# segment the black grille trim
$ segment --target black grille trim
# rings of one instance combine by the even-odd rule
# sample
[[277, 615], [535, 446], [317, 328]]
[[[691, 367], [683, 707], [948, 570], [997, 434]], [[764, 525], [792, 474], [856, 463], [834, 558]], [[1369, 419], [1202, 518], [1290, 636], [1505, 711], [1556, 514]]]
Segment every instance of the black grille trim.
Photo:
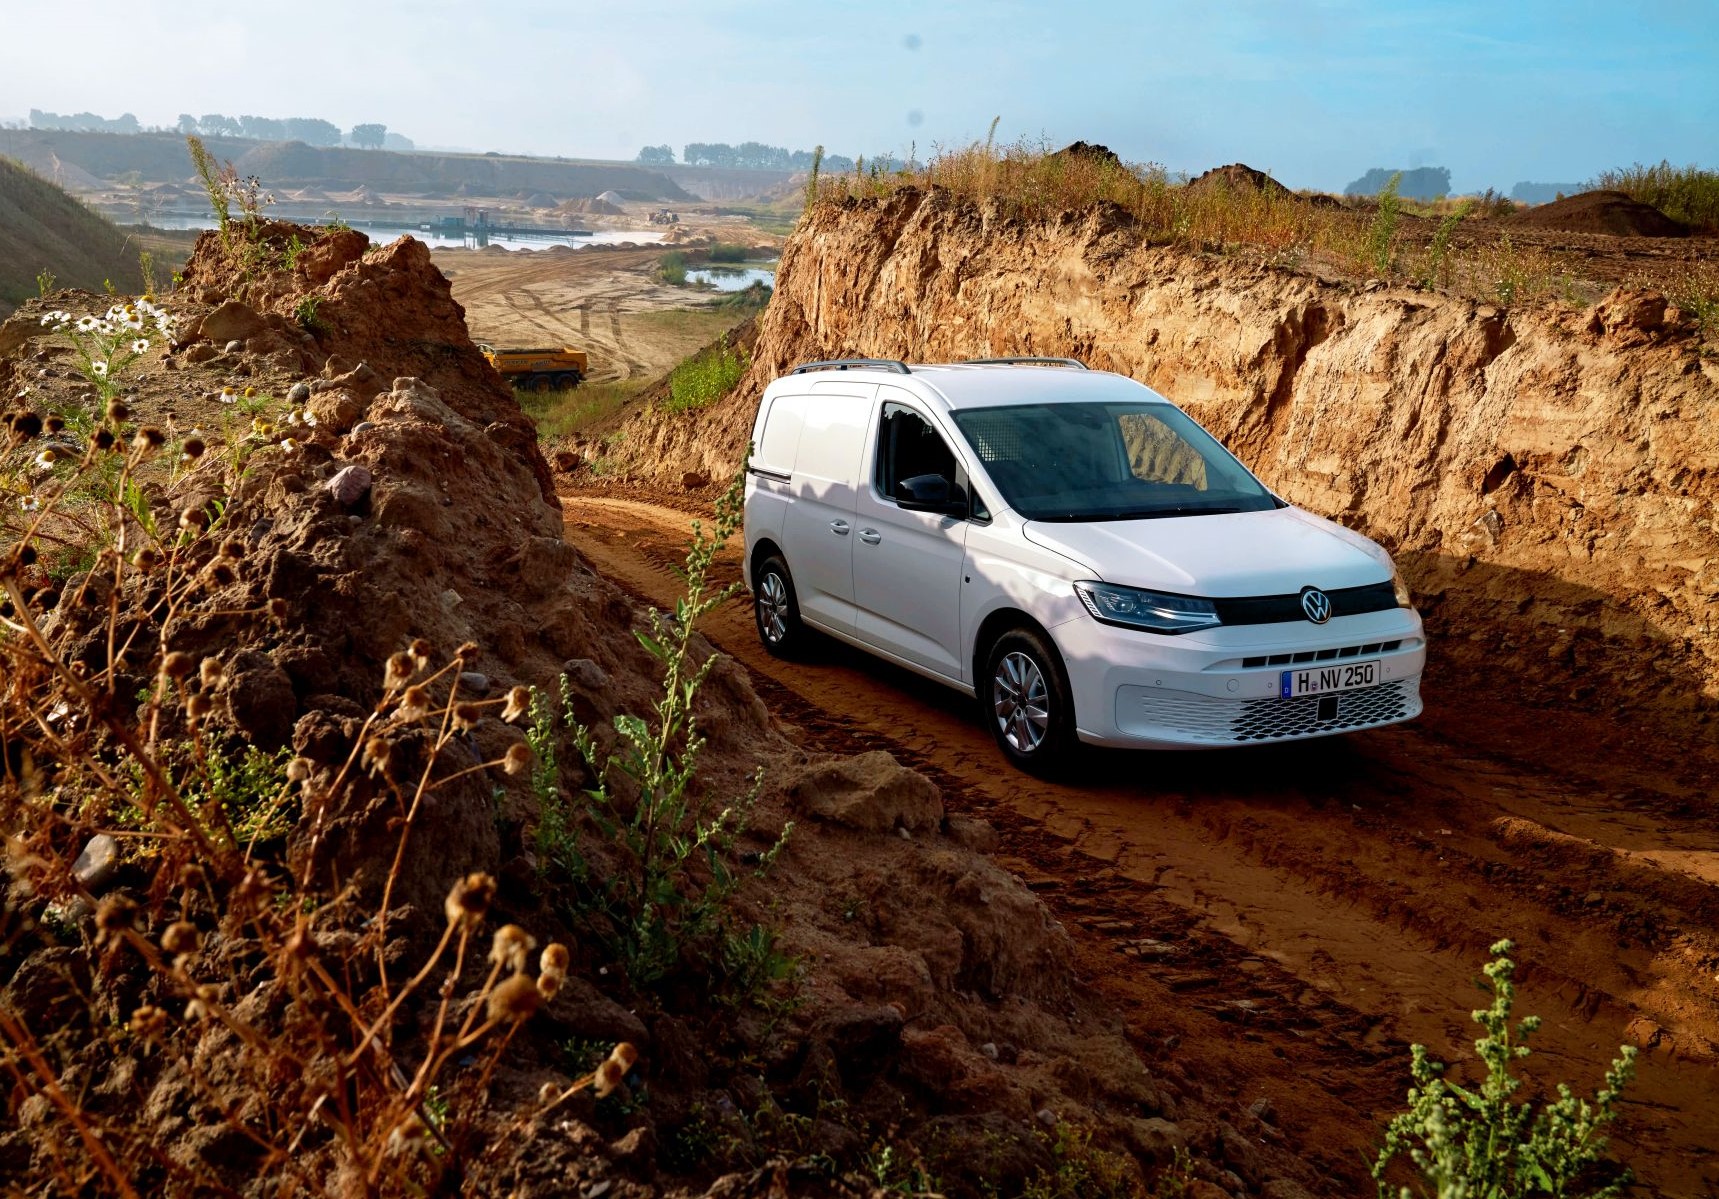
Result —
[[1399, 639], [1388, 641], [1313, 651], [1304, 651], [1245, 657], [1242, 661], [1243, 668], [1255, 668], [1267, 666], [1298, 665], [1309, 662], [1342, 659], [1378, 653], [1389, 653], [1400, 649], [1403, 642]]
[[[1221, 599], [1212, 600], [1223, 625], [1248, 625], [1297, 622], [1309, 623], [1301, 606], [1300, 593], [1282, 595]], [[1332, 603], [1332, 618], [1394, 609], [1398, 607], [1393, 584], [1388, 581], [1370, 585], [1325, 591]]]

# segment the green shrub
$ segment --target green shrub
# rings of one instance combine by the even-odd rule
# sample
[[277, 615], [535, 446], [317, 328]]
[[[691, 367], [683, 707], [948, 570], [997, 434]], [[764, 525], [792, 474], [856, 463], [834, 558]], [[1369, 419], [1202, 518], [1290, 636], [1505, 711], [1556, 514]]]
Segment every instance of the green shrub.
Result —
[[685, 253], [680, 251], [672, 251], [665, 254], [659, 259], [657, 273], [660, 280], [665, 283], [676, 286], [683, 286], [687, 281], [687, 259]]
[[1641, 202], [1651, 205], [1675, 220], [1707, 231], [1719, 231], [1719, 171], [1705, 170], [1692, 164], [1680, 168], [1663, 161], [1656, 166], [1634, 165], [1628, 168], [1603, 172], [1587, 186], [1622, 191]]
[[1366, 249], [1368, 264], [1380, 276], [1389, 276], [1392, 260], [1392, 249], [1398, 223], [1401, 203], [1398, 194], [1401, 172], [1394, 174], [1378, 196], [1376, 213], [1368, 234]]
[[664, 406], [671, 412], [686, 412], [704, 407], [725, 395], [740, 381], [748, 366], [745, 352], [729, 348], [725, 334], [718, 343], [676, 367], [670, 377], [670, 395]]
[[1415, 1196], [1415, 1188], [1392, 1189], [1383, 1180], [1390, 1164], [1405, 1152], [1421, 1174], [1420, 1194], [1445, 1199], [1505, 1199], [1541, 1195], [1570, 1199], [1610, 1199], [1623, 1193], [1631, 1181], [1628, 1170], [1609, 1169], [1609, 1181], [1597, 1177], [1609, 1164], [1602, 1129], [1615, 1119], [1614, 1104], [1634, 1073], [1636, 1049], [1624, 1045], [1591, 1104], [1560, 1083], [1556, 1100], [1540, 1107], [1511, 1100], [1522, 1082], [1510, 1074], [1510, 1062], [1530, 1055], [1525, 1041], [1540, 1025], [1538, 1016], [1526, 1016], [1518, 1023], [1513, 1041], [1510, 1020], [1514, 1000], [1512, 942], [1503, 939], [1489, 949], [1495, 959], [1484, 968], [1492, 1004], [1471, 1014], [1487, 1034], [1474, 1043], [1488, 1073], [1478, 1088], [1465, 1088], [1444, 1078], [1445, 1065], [1430, 1060], [1425, 1045], [1413, 1045], [1408, 1110], [1391, 1121], [1373, 1171], [1382, 1198]]
[[707, 254], [708, 261], [715, 263], [741, 263], [746, 261], [750, 255], [749, 247], [735, 244], [718, 243], [710, 248]]

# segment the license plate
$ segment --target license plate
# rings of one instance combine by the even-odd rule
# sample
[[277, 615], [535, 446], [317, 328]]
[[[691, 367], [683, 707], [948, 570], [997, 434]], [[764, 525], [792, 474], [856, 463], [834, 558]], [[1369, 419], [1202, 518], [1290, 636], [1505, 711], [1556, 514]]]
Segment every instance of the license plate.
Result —
[[1342, 692], [1376, 685], [1380, 679], [1380, 662], [1369, 661], [1305, 667], [1281, 672], [1281, 698], [1289, 698]]

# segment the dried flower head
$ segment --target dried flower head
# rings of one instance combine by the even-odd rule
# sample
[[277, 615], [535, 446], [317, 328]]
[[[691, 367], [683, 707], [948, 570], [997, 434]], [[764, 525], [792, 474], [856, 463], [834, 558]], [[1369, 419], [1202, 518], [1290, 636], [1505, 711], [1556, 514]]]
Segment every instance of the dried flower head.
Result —
[[535, 940], [525, 929], [515, 924], [502, 925], [495, 933], [487, 960], [493, 965], [505, 968], [516, 974], [521, 972], [526, 968], [529, 952], [536, 944]]
[[63, 417], [56, 414], [47, 417], [43, 422], [43, 429], [50, 434], [56, 434], [62, 431], [65, 427], [65, 422]]
[[98, 428], [93, 435], [92, 440], [96, 448], [104, 452], [110, 451], [117, 442], [113, 432], [105, 428]]
[[212, 711], [213, 705], [212, 701], [208, 695], [201, 693], [190, 695], [186, 700], [185, 707], [187, 717], [194, 721], [198, 721], [206, 717]]
[[314, 767], [314, 763], [306, 757], [298, 756], [289, 761], [286, 771], [286, 776], [289, 782], [302, 783], [309, 779]]
[[386, 691], [391, 692], [399, 689], [407, 684], [415, 672], [415, 668], [411, 655], [403, 651], [392, 654], [387, 660], [385, 668], [384, 686]]
[[270, 618], [279, 623], [284, 623], [288, 614], [288, 604], [283, 598], [275, 598], [268, 601], [266, 611]]
[[164, 1010], [156, 1006], [146, 1004], [136, 1009], [132, 1014], [128, 1023], [129, 1030], [133, 1036], [145, 1041], [155, 1041], [160, 1039], [166, 1031], [169, 1017]]
[[531, 694], [529, 688], [522, 686], [515, 686], [509, 692], [502, 713], [502, 720], [511, 723], [526, 715], [530, 710]]
[[178, 522], [180, 528], [189, 531], [200, 532], [208, 527], [208, 516], [205, 510], [199, 506], [190, 506], [181, 511]]
[[490, 994], [487, 1006], [488, 1020], [520, 1022], [534, 1014], [542, 1004], [543, 998], [532, 979], [522, 974], [515, 974], [502, 981]]
[[199, 666], [199, 676], [201, 684], [204, 688], [212, 688], [220, 682], [224, 672], [224, 667], [218, 658], [212, 656], [203, 658]]
[[428, 715], [430, 700], [428, 688], [422, 683], [410, 685], [403, 693], [395, 714], [398, 719], [410, 723], [415, 723], [422, 720]]
[[363, 754], [363, 767], [373, 775], [387, 770], [394, 744], [382, 736], [372, 736], [365, 743]]
[[430, 659], [432, 648], [429, 641], [421, 637], [413, 640], [407, 652], [408, 652], [418, 669], [426, 669], [430, 664]]
[[166, 442], [166, 435], [159, 427], [146, 425], [139, 428], [134, 435], [133, 446], [141, 453], [159, 449]]
[[169, 925], [162, 936], [161, 943], [162, 950], [171, 956], [178, 956], [197, 952], [201, 945], [200, 933], [194, 924], [181, 920]]
[[132, 560], [133, 565], [142, 572], [147, 573], [159, 566], [162, 560], [162, 556], [159, 551], [151, 547], [145, 546], [139, 550]]
[[386, 1141], [385, 1151], [388, 1156], [400, 1156], [420, 1150], [426, 1142], [427, 1128], [416, 1112], [411, 1112], [390, 1133]]
[[556, 973], [552, 974], [540, 974], [536, 982], [539, 993], [544, 1001], [550, 1001], [557, 995], [563, 984], [565, 978], [564, 974]]
[[206, 444], [202, 438], [197, 436], [191, 436], [186, 438], [182, 445], [182, 458], [186, 461], [193, 461], [201, 457], [206, 449]]
[[117, 894], [105, 897], [98, 903], [95, 915], [97, 934], [96, 940], [99, 945], [109, 938], [115, 937], [122, 931], [132, 927], [137, 913], [137, 904], [126, 896]]
[[237, 538], [227, 538], [222, 543], [218, 551], [220, 556], [237, 561], [246, 558], [247, 549], [243, 541]]
[[452, 716], [454, 725], [457, 730], [466, 731], [476, 726], [482, 718], [482, 708], [476, 703], [467, 702], [455, 705]]
[[455, 654], [463, 665], [470, 665], [475, 662], [481, 652], [477, 642], [467, 641], [459, 646]]
[[203, 572], [203, 578], [205, 585], [212, 589], [225, 587], [233, 583], [239, 575], [230, 560], [218, 557], [210, 562]]
[[187, 1021], [198, 1021], [210, 1018], [213, 1014], [213, 1009], [219, 998], [219, 988], [212, 984], [202, 984], [195, 987], [192, 1000], [187, 1006], [186, 1017]]
[[593, 1073], [593, 1088], [595, 1095], [599, 1098], [607, 1097], [623, 1084], [627, 1068], [621, 1064], [612, 1056], [601, 1063]]
[[497, 883], [491, 875], [480, 873], [473, 873], [455, 883], [445, 901], [444, 910], [450, 924], [459, 923], [464, 925], [468, 931], [480, 924], [495, 896]]
[[177, 680], [187, 677], [194, 668], [195, 662], [190, 654], [179, 651], [175, 651], [167, 653], [162, 661], [161, 672], [166, 678]]
[[129, 419], [131, 415], [130, 408], [121, 400], [117, 398], [110, 400], [106, 408], [106, 419], [115, 423], [121, 423]]
[[527, 744], [523, 742], [519, 742], [510, 746], [503, 757], [503, 769], [508, 775], [517, 776], [529, 769], [531, 762], [531, 752]]
[[560, 942], [551, 942], [542, 952], [539, 963], [541, 972], [545, 974], [565, 974], [570, 964], [570, 952], [567, 946]]

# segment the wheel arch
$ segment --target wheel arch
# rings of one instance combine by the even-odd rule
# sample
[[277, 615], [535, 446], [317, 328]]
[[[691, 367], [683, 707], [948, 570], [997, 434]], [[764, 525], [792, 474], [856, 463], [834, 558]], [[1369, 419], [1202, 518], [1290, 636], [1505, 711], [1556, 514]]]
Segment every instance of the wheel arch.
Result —
[[1047, 628], [1023, 609], [1003, 607], [992, 611], [983, 618], [973, 640], [971, 669], [975, 695], [983, 698], [982, 686], [986, 661], [995, 642], [1007, 632], [1017, 629], [1028, 629], [1042, 638], [1055, 657], [1054, 664], [1072, 704], [1072, 690], [1069, 686], [1067, 669], [1060, 648]]
[[754, 546], [748, 560], [747, 571], [747, 582], [749, 587], [755, 589], [758, 570], [766, 559], [773, 556], [780, 556], [786, 565], [786, 556], [774, 540], [768, 536], [760, 537]]

